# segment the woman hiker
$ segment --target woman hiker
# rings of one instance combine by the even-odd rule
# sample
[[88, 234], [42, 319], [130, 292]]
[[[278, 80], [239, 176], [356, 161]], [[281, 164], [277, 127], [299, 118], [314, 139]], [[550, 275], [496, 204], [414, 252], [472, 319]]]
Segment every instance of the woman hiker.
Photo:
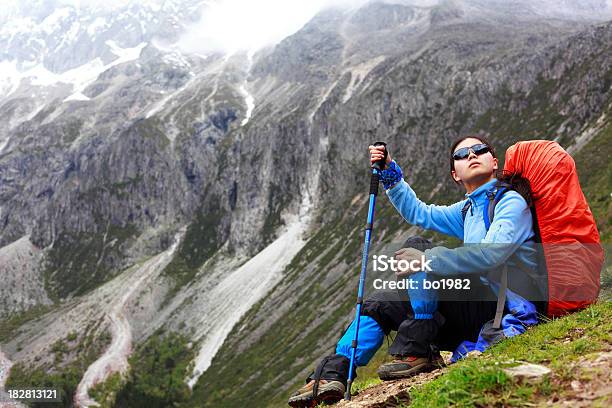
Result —
[[[394, 330], [397, 334], [389, 349], [394, 360], [379, 367], [378, 374], [382, 380], [402, 379], [443, 365], [439, 350], [454, 351], [452, 362], [474, 350], [482, 351], [495, 342], [524, 332], [526, 326], [537, 324], [539, 311], [544, 307], [541, 302], [529, 301], [524, 298], [539, 300], [541, 296], [530, 294], [524, 297], [520, 295], [537, 289], [522, 271], [526, 268], [537, 272], [537, 257], [533, 245], [525, 245], [534, 241], [533, 218], [525, 196], [529, 199], [528, 192], [506, 190], [494, 207], [494, 217], [487, 229], [483, 210], [488, 200], [497, 193], [501, 185], [498, 179], [498, 161], [492, 145], [482, 136], [464, 136], [455, 141], [450, 150], [450, 173], [454, 181], [466, 189], [465, 199], [450, 206], [428, 205], [419, 200], [404, 179], [401, 169], [388, 153], [381, 181], [391, 202], [406, 221], [411, 224], [459, 238], [467, 245], [454, 249], [432, 246], [430, 242], [419, 237], [411, 237], [395, 255], [395, 259], [417, 262], [426, 259], [430, 270], [409, 275], [422, 284], [425, 280], [443, 277], [472, 276], [469, 295], [461, 297], [460, 290], [450, 291], [449, 300], [438, 299], [439, 293], [419, 289], [376, 291], [364, 301], [359, 327], [356, 361], [357, 366], [365, 366], [381, 345], [384, 337]], [[308, 378], [305, 385], [293, 394], [287, 402], [293, 407], [308, 407], [321, 402], [335, 402], [343, 398], [348, 377], [351, 347], [356, 325], [353, 320], [337, 343], [335, 353], [324, 358]], [[384, 158], [384, 146], [369, 146], [371, 164]], [[507, 265], [508, 291], [500, 281], [500, 275], [490, 272], [500, 269], [502, 265]], [[501, 286], [505, 295], [500, 312], [496, 301]], [[402, 270], [395, 273], [404, 280], [411, 271]]]

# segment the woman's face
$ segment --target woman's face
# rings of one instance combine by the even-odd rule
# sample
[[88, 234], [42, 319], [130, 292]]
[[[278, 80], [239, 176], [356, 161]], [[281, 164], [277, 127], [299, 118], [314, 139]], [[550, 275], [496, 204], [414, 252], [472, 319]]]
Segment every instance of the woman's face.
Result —
[[[470, 150], [469, 155], [466, 159], [454, 161], [454, 171], [452, 171], [452, 175], [455, 181], [463, 183], [466, 188], [468, 184], [477, 184], [483, 180], [488, 180], [498, 168], [498, 162], [496, 158], [494, 158], [490, 152], [477, 156], [474, 152]], [[470, 147], [474, 145], [482, 143], [479, 139], [473, 138], [467, 138], [461, 142], [455, 147], [455, 151], [464, 147]]]

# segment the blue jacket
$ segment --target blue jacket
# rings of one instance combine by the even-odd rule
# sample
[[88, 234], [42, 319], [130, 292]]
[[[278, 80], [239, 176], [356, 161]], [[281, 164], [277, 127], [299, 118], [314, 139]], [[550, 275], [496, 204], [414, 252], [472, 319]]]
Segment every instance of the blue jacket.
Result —
[[[402, 172], [397, 163], [393, 163], [381, 173], [381, 179], [390, 200], [403, 217], [410, 223], [462, 239], [466, 245], [456, 249], [438, 247], [425, 251], [426, 257], [434, 260], [431, 265], [433, 274], [443, 275], [463, 273], [478, 273], [485, 282], [491, 285], [493, 290], [498, 291], [498, 285], [485, 279], [486, 272], [507, 261], [509, 281], [514, 268], [511, 257], [514, 253], [526, 265], [535, 266], [535, 251], [525, 245], [534, 235], [532, 228], [532, 217], [525, 201], [519, 194], [513, 191], [506, 192], [495, 208], [494, 220], [487, 233], [484, 222], [483, 211], [488, 191], [495, 188], [495, 179], [481, 186], [461, 201], [449, 206], [428, 205], [419, 200], [414, 192], [402, 178]], [[505, 306], [510, 312], [503, 317], [499, 337], [511, 337], [524, 332], [527, 326], [538, 323], [535, 305], [508, 289]], [[359, 340], [356, 355], [357, 365], [362, 366], [368, 362], [383, 342], [384, 332], [374, 318], [361, 315], [359, 319]], [[409, 291], [410, 300], [415, 319], [432, 319], [437, 309], [437, 292], [432, 290]], [[482, 329], [476, 342], [466, 340], [459, 345], [452, 356], [454, 362], [473, 350], [485, 350], [492, 341], [490, 333]], [[353, 341], [357, 325], [355, 319], [337, 343], [336, 352], [350, 359]], [[430, 278], [429, 273], [419, 272], [410, 277], [420, 282]], [[461, 211], [469, 199], [471, 206], [464, 220]]]
[[[496, 179], [489, 181], [471, 193], [465, 195], [465, 199], [449, 206], [428, 205], [419, 200], [408, 184], [402, 179], [386, 192], [391, 202], [406, 221], [412, 224], [462, 239], [465, 244], [486, 244], [484, 245], [467, 245], [454, 249], [436, 247], [425, 251], [426, 260], [430, 260], [431, 273], [438, 275], [455, 275], [463, 273], [471, 273], [486, 272], [496, 268], [508, 260], [509, 274], [518, 267], [509, 258], [514, 252], [525, 265], [535, 269], [537, 265], [535, 250], [532, 245], [524, 244], [534, 237], [532, 215], [523, 197], [515, 191], [507, 191], [495, 207], [495, 217], [487, 232], [483, 215], [483, 209], [488, 201], [487, 192], [494, 192]], [[468, 200], [472, 203], [464, 221], [461, 212]]]
[[[430, 261], [431, 272], [414, 274], [413, 277], [420, 281], [427, 279], [429, 273], [444, 276], [467, 273], [480, 275], [483, 282], [489, 283], [494, 291], [498, 293], [499, 285], [484, 278], [489, 271], [494, 270], [506, 263], [510, 282], [513, 276], [525, 276], [512, 258], [512, 254], [525, 266], [535, 270], [537, 266], [537, 256], [535, 246], [532, 242], [534, 237], [532, 216], [529, 208], [523, 197], [515, 191], [507, 191], [496, 205], [494, 218], [488, 230], [486, 229], [483, 211], [489, 199], [487, 194], [495, 194], [497, 179], [491, 180], [465, 196], [464, 200], [448, 206], [429, 205], [419, 200], [414, 192], [402, 177], [402, 172], [397, 163], [393, 162], [384, 173], [382, 179], [391, 202], [406, 221], [414, 225], [456, 237], [463, 240], [464, 246], [453, 249], [437, 247], [425, 251], [425, 258]], [[503, 336], [510, 337], [525, 331], [526, 326], [537, 324], [537, 314], [535, 305], [508, 289], [506, 306], [511, 312], [502, 319]], [[431, 319], [437, 307], [437, 299], [434, 293], [420, 292], [415, 301], [411, 300], [415, 318]], [[464, 341], [453, 354], [453, 362], [473, 350], [485, 350], [489, 345], [481, 335], [477, 342]], [[471, 205], [464, 218], [461, 211], [469, 200]]]

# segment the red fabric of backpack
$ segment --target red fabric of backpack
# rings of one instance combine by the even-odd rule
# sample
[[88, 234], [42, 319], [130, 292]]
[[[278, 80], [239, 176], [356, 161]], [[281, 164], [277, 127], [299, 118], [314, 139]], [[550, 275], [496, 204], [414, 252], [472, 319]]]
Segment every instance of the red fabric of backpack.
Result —
[[521, 141], [507, 149], [503, 172], [517, 173], [529, 180], [548, 275], [548, 302], [547, 313], [548, 317], [559, 316], [584, 308], [596, 300], [600, 289], [600, 275], [604, 259], [604, 255], [594, 218], [580, 186], [574, 160], [557, 142], [543, 140]]

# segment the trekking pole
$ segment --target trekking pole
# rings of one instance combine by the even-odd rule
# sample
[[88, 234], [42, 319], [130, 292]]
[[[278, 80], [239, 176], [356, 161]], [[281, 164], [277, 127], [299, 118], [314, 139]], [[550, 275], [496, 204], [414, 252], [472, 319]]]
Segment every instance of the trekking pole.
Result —
[[360, 322], [361, 309], [363, 301], [363, 294], [365, 283], [368, 260], [368, 255], [373, 224], [375, 204], [378, 191], [379, 180], [380, 174], [384, 168], [387, 157], [386, 143], [382, 142], [376, 142], [373, 146], [384, 146], [384, 158], [372, 165], [372, 170], [370, 186], [369, 206], [365, 231], [365, 236], [364, 245], [362, 253], [362, 259], [356, 306], [356, 319], [355, 334], [351, 346], [351, 354], [347, 386], [344, 399], [349, 401], [351, 397], [351, 387], [353, 379], [353, 370], [355, 366], [355, 360]]

